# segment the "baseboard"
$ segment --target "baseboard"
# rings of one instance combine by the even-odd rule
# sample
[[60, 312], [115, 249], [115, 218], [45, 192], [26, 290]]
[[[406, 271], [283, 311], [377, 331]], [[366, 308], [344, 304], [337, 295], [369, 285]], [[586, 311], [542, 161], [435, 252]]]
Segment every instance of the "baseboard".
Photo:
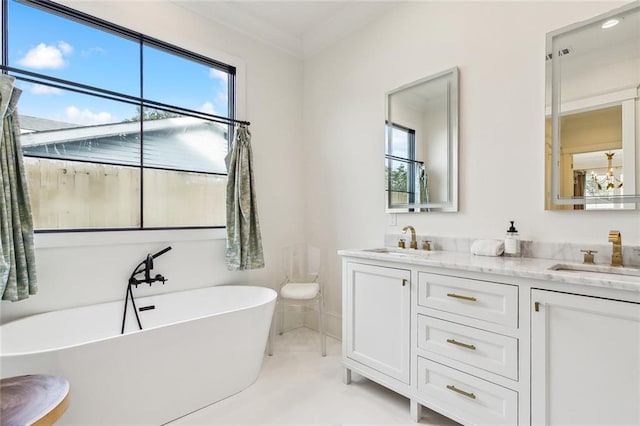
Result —
[[[284, 332], [303, 326], [305, 326], [314, 330], [319, 331], [317, 310], [308, 307], [300, 306], [285, 306]], [[340, 314], [331, 312], [325, 312], [325, 320], [326, 334], [331, 337], [341, 341], [342, 337], [342, 318]], [[274, 325], [279, 326], [279, 324], [275, 321], [279, 321], [277, 313], [274, 313]]]
[[[336, 313], [330, 312], [325, 312], [325, 320], [326, 334], [329, 336], [341, 341], [342, 335], [342, 320], [341, 315]], [[309, 328], [316, 330], [319, 330], [318, 324], [317, 311], [306, 310], [304, 314], [304, 325]]]

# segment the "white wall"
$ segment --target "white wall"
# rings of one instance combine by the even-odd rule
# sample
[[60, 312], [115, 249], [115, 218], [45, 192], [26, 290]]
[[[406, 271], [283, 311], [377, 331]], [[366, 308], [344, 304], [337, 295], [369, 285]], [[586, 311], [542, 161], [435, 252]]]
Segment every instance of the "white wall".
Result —
[[302, 115], [302, 64], [300, 60], [202, 18], [168, 1], [145, 2], [83, 1], [64, 0], [64, 4], [101, 18], [201, 54], [238, 66], [239, 117], [250, 120], [251, 126], [260, 217], [267, 268], [252, 273], [227, 271], [224, 260], [225, 246], [224, 231], [175, 231], [124, 233], [120, 232], [55, 235], [37, 235], [38, 247], [36, 253], [39, 290], [37, 295], [20, 302], [2, 302], [0, 320], [4, 322], [33, 313], [122, 299], [124, 295], [126, 282], [131, 271], [148, 252], [153, 252], [172, 244], [173, 250], [156, 260], [154, 272], [161, 273], [170, 280], [164, 286], [156, 284], [150, 289], [140, 287], [136, 292], [140, 295], [200, 287], [216, 284], [247, 282], [272, 285], [275, 277], [274, 267], [280, 247], [289, 241], [303, 241], [304, 229], [302, 171], [301, 159]]
[[[307, 60], [304, 65], [304, 130], [307, 221], [310, 239], [323, 247], [333, 258], [329, 266], [327, 302], [332, 331], [340, 332], [336, 325], [341, 308], [340, 261], [336, 254], [337, 249], [382, 246], [384, 233], [399, 233], [403, 225], [412, 224], [421, 235], [479, 238], [503, 238], [510, 220], [514, 219], [523, 239], [551, 242], [606, 243], [609, 229], [620, 229], [625, 244], [640, 244], [640, 212], [552, 212], [544, 210], [544, 171], [545, 33], [607, 11], [622, 4], [618, 2], [555, 2], [409, 2], [395, 6], [387, 15]], [[453, 67], [460, 68], [460, 211], [456, 213], [417, 213], [397, 215], [397, 226], [388, 226], [390, 216], [384, 212], [384, 94], [404, 84]]]
[[[1, 322], [40, 311], [121, 299], [130, 270], [147, 253], [171, 244], [175, 249], [156, 261], [156, 269], [170, 279], [169, 283], [139, 292], [169, 291], [230, 282], [275, 283], [275, 266], [281, 246], [306, 239], [322, 247], [328, 258], [326, 298], [330, 333], [340, 334], [341, 288], [340, 262], [336, 252], [340, 248], [381, 246], [385, 232], [400, 232], [401, 227], [411, 223], [422, 235], [502, 238], [510, 220], [516, 220], [522, 238], [550, 242], [605, 243], [609, 229], [620, 229], [625, 244], [640, 244], [640, 212], [544, 212], [544, 71], [545, 33], [614, 8], [622, 2], [412, 2], [398, 5], [378, 20], [303, 62], [293, 57], [204, 19], [168, 2], [104, 2], [64, 0], [64, 4], [205, 55], [231, 62], [239, 67], [240, 117], [251, 120], [261, 223], [268, 268], [250, 273], [227, 272], [224, 263], [224, 241], [217, 232], [156, 232], [69, 235], [60, 237], [41, 236], [37, 256], [40, 291], [35, 297], [16, 303], [2, 302]], [[390, 217], [384, 211], [384, 94], [404, 84], [455, 66], [460, 68], [460, 213], [398, 214], [396, 226], [388, 226]]]

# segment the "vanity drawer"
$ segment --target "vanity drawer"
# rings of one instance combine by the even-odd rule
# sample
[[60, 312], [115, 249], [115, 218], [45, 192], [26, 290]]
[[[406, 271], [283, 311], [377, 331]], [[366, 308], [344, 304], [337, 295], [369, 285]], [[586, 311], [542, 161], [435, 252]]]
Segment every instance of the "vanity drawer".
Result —
[[514, 328], [518, 327], [517, 317], [518, 309], [518, 290], [517, 286], [428, 273], [424, 272], [418, 272], [418, 305], [484, 321]]
[[418, 357], [418, 397], [425, 402], [425, 405], [440, 408], [443, 414], [450, 413], [467, 424], [514, 425], [518, 424], [518, 394], [514, 391], [420, 357]]
[[518, 339], [454, 323], [423, 315], [418, 315], [418, 347], [424, 351], [440, 355], [514, 380], [518, 380]]

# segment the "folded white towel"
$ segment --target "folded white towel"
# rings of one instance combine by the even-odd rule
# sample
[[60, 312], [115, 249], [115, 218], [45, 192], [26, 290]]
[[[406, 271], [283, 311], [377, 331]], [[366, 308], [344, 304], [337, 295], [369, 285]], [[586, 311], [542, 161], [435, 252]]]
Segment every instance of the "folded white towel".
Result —
[[494, 257], [502, 255], [504, 251], [504, 240], [483, 239], [481, 240], [476, 240], [472, 243], [471, 248], [471, 253], [475, 255], [486, 256], [492, 256]]

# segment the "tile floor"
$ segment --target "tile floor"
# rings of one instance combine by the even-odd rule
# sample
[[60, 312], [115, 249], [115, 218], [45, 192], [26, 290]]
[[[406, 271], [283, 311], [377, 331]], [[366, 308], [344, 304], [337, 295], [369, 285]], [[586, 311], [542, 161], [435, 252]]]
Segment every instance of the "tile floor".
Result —
[[[371, 426], [378, 425], [416, 426], [409, 416], [409, 400], [373, 382], [355, 375], [351, 385], [342, 384], [342, 368], [340, 362], [341, 342], [327, 337], [327, 357], [320, 357], [318, 333], [307, 328], [298, 328], [275, 338], [273, 357], [266, 356], [261, 373], [255, 384], [240, 393], [171, 422], [171, 426], [186, 425], [363, 425]], [[458, 425], [451, 420], [429, 410], [423, 409], [422, 425]]]

